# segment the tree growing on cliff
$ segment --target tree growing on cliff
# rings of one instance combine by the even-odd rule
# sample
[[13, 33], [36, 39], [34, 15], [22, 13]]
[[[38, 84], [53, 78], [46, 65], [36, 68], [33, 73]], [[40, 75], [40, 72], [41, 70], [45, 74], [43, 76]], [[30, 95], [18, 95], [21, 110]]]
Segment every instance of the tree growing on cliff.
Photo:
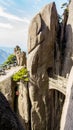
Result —
[[19, 82], [18, 81], [22, 80], [26, 82], [27, 82], [29, 81], [28, 76], [28, 72], [26, 68], [22, 68], [22, 69], [18, 71], [18, 72], [14, 74], [12, 78], [13, 78], [13, 81]]
[[5, 62], [4, 61], [3, 65], [7, 65], [12, 64], [16, 62], [16, 56], [13, 54], [9, 55], [9, 56]]

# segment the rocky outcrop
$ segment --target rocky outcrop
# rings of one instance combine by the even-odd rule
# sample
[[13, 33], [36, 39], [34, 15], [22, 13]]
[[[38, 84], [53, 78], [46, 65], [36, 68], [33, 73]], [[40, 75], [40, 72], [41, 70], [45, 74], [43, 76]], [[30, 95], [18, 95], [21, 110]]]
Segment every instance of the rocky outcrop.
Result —
[[66, 32], [66, 42], [65, 57], [64, 66], [63, 73], [65, 77], [68, 73], [69, 77], [67, 85], [67, 89], [65, 101], [62, 114], [61, 125], [60, 130], [72, 130], [73, 128], [73, 0], [71, 0], [69, 7], [69, 14], [67, 23]]
[[[73, 1], [71, 1], [69, 8], [69, 13], [68, 10], [67, 9], [67, 13], [65, 9], [64, 16], [64, 18], [61, 24], [58, 20], [58, 15], [56, 9], [55, 3], [52, 3], [45, 6], [32, 20], [29, 28], [28, 39], [28, 53], [27, 66], [29, 74], [29, 81], [30, 82], [26, 83], [22, 81], [21, 80], [19, 84], [12, 84], [11, 78], [7, 79], [7, 82], [3, 82], [1, 83], [5, 86], [4, 87], [0, 84], [1, 91], [3, 92], [6, 97], [16, 113], [17, 113], [23, 125], [24, 127], [25, 125], [26, 130], [72, 130], [73, 128], [72, 122], [73, 122], [73, 113], [72, 109], [73, 105], [72, 100], [72, 90], [73, 86], [72, 75], [73, 72], [70, 73], [73, 62], [73, 46], [73, 36], [72, 32], [73, 28], [73, 19], [72, 14], [73, 14], [72, 10], [73, 6]], [[22, 65], [26, 64], [25, 52], [21, 52], [20, 46], [16, 46], [15, 50], [14, 51], [16, 55], [18, 63], [18, 65]], [[66, 91], [62, 93], [61, 92], [63, 91], [60, 91], [60, 86], [66, 90], [66, 84], [67, 84], [67, 93]], [[67, 83], [68, 77], [69, 75], [69, 79], [68, 84]], [[60, 118], [61, 120], [61, 127], [60, 124]], [[13, 88], [9, 86], [14, 86], [14, 88]], [[64, 95], [62, 94], [66, 94], [66, 98]], [[65, 100], [65, 105], [64, 102], [64, 98]], [[61, 117], [61, 113], [62, 115], [62, 120]], [[59, 89], [57, 88], [59, 85]], [[63, 108], [63, 104], [64, 104], [64, 108]], [[63, 113], [62, 111], [62, 107], [63, 109]], [[8, 83], [8, 88], [7, 86]]]
[[26, 130], [29, 130], [30, 128], [30, 105], [29, 101], [30, 103], [29, 97], [28, 86], [27, 82], [20, 81], [18, 91], [19, 91], [18, 102], [17, 100], [18, 108], [18, 114], [21, 121], [23, 125], [24, 127], [25, 125]]
[[12, 109], [14, 110], [14, 106], [15, 94], [15, 89], [17, 85], [16, 82], [15, 83], [12, 79], [12, 76], [17, 72], [23, 68], [23, 66], [19, 66], [17, 67], [13, 67], [9, 70], [6, 71], [6, 75], [2, 75], [0, 78], [0, 90], [4, 95], [8, 101]]
[[73, 67], [72, 67], [69, 77], [68, 83], [67, 86], [67, 91], [64, 105], [62, 114], [61, 123], [60, 130], [72, 130], [73, 128]]
[[12, 80], [12, 76], [8, 77], [10, 78], [7, 78], [1, 82], [0, 80], [0, 93], [1, 91], [6, 98], [9, 103], [9, 104], [11, 108], [18, 116], [18, 117], [23, 125], [24, 128], [25, 126], [26, 130], [29, 130], [30, 120], [29, 115], [30, 117], [30, 107], [29, 103], [30, 105], [29, 101], [30, 103], [29, 98], [28, 90], [27, 85], [28, 87], [27, 82], [19, 81], [21, 82], [15, 82]]
[[0, 90], [4, 95], [8, 101], [12, 109], [14, 108], [14, 89], [15, 85], [12, 80], [10, 76], [8, 79], [7, 77], [7, 79], [2, 81], [1, 83], [0, 81]]
[[23, 50], [23, 52], [21, 52], [20, 57], [20, 64], [18, 65], [22, 66], [26, 66], [26, 54]]
[[24, 130], [24, 129], [19, 120], [13, 111], [12, 111], [8, 102], [2, 93], [0, 91], [0, 130]]
[[27, 66], [29, 73], [29, 81], [30, 79], [28, 90], [29, 88], [29, 94], [31, 105], [31, 126], [32, 130], [47, 130], [50, 128], [49, 125], [49, 105], [48, 100], [49, 102], [48, 95], [48, 75], [53, 75], [54, 65], [54, 49], [56, 38], [57, 31], [58, 25], [58, 20], [57, 13], [55, 5], [55, 3], [51, 3], [43, 8], [33, 19], [30, 25], [29, 31], [28, 44], [28, 55]]
[[69, 17], [68, 15], [68, 20], [66, 26], [66, 32], [65, 37], [66, 41], [65, 45], [66, 43], [64, 58], [65, 56], [64, 61], [64, 63], [62, 73], [63, 71], [63, 76], [69, 75], [71, 68], [73, 64], [72, 61], [73, 63], [73, 16], [72, 18], [73, 14], [73, 10], [72, 12], [73, 8], [73, 1], [71, 1], [71, 2], [68, 9]]
[[20, 47], [18, 46], [17, 45], [14, 49], [14, 53], [16, 56], [17, 60], [17, 64], [20, 66], [26, 66], [26, 53], [24, 51], [22, 52]]

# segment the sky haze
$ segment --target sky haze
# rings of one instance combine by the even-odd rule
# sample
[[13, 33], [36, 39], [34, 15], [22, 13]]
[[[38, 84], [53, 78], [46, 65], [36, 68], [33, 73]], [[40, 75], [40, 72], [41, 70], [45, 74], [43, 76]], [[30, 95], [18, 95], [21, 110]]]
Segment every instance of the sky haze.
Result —
[[[20, 46], [25, 48], [26, 50], [27, 46], [28, 32], [29, 25], [31, 20], [41, 9], [43, 7], [47, 4], [54, 1], [50, 0], [0, 0], [0, 46], [6, 46], [15, 47], [16, 45], [20, 45]], [[62, 11], [60, 7], [61, 7], [62, 3], [67, 2], [69, 1], [65, 0], [54, 0], [56, 4], [57, 8], [59, 14], [62, 14]]]

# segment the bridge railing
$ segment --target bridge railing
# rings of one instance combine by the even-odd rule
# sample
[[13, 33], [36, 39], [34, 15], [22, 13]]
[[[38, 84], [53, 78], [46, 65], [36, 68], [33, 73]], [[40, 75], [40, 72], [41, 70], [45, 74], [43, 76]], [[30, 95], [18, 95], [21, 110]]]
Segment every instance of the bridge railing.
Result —
[[68, 79], [61, 76], [54, 75], [54, 77], [52, 78], [49, 77], [49, 89], [55, 89], [59, 91], [65, 95], [66, 95], [66, 88]]

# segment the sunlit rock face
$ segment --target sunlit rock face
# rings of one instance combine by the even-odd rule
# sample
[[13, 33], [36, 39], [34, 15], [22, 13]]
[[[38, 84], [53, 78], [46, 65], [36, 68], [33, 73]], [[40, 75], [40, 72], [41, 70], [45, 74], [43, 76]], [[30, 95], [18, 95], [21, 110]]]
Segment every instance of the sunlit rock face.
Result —
[[73, 67], [72, 67], [69, 77], [68, 84], [67, 85], [67, 89], [65, 101], [63, 109], [61, 121], [60, 130], [72, 130], [73, 128]]
[[23, 51], [20, 50], [22, 49], [18, 46], [17, 45], [14, 49], [14, 53], [16, 56], [17, 61], [17, 65], [22, 66], [26, 66], [26, 53]]
[[12, 81], [11, 77], [9, 77], [7, 78], [1, 82], [0, 80], [0, 90], [4, 95], [8, 101], [12, 109], [14, 109], [14, 89], [15, 85]]
[[28, 87], [27, 83], [26, 83], [22, 81], [20, 81], [18, 91], [19, 92], [17, 104], [18, 112], [19, 117], [22, 123], [26, 130], [29, 130], [30, 128], [29, 124], [30, 122], [30, 112], [29, 114], [30, 110], [30, 106], [29, 99], [29, 94]]
[[[29, 28], [28, 37], [28, 50], [27, 67], [29, 74], [29, 81], [28, 83], [24, 83], [22, 79], [17, 85], [17, 83], [13, 84], [11, 79], [10, 78], [6, 81], [8, 82], [3, 82], [3, 85], [1, 84], [2, 91], [4, 95], [5, 95], [11, 106], [18, 115], [23, 125], [26, 129], [27, 130], [72, 130], [73, 128], [73, 105], [72, 101], [73, 97], [72, 95], [73, 83], [72, 78], [73, 73], [71, 73], [71, 76], [69, 76], [73, 62], [73, 33], [73, 14], [73, 0], [70, 4], [69, 9], [69, 16], [65, 14], [64, 19], [62, 23], [59, 22], [57, 13], [55, 3], [52, 3], [45, 6], [32, 20]], [[24, 52], [22, 53], [20, 48], [17, 46], [15, 49], [15, 53], [17, 58], [18, 66], [26, 64], [24, 61], [26, 62], [26, 57]], [[57, 88], [62, 83], [56, 78], [58, 77], [62, 80], [68, 81], [68, 76], [70, 77], [67, 86], [62, 82], [64, 84], [62, 84], [66, 91], [64, 93]], [[55, 87], [50, 87], [50, 79], [52, 79], [52, 81], [56, 81], [55, 83], [53, 82]], [[61, 120], [61, 126], [60, 123], [60, 118]], [[65, 105], [64, 102], [64, 98], [65, 100]], [[61, 117], [61, 113], [62, 115], [62, 120]], [[66, 94], [65, 96], [62, 94]], [[63, 108], [63, 104], [64, 104], [64, 108]], [[62, 107], [63, 109], [63, 113], [62, 111]], [[68, 17], [68, 22], [67, 20]], [[25, 56], [25, 61], [24, 59]], [[13, 88], [14, 85], [14, 90]]]
[[33, 18], [29, 28], [28, 45], [28, 53], [27, 66], [29, 73], [29, 80], [30, 78], [29, 87], [29, 94], [31, 105], [31, 126], [32, 130], [49, 130], [49, 112], [48, 87], [48, 76], [47, 69], [48, 71], [50, 67], [52, 72], [53, 71], [54, 65], [54, 46], [56, 38], [57, 29], [58, 23], [57, 13], [55, 5], [55, 3], [50, 3], [52, 4], [47, 5]]

